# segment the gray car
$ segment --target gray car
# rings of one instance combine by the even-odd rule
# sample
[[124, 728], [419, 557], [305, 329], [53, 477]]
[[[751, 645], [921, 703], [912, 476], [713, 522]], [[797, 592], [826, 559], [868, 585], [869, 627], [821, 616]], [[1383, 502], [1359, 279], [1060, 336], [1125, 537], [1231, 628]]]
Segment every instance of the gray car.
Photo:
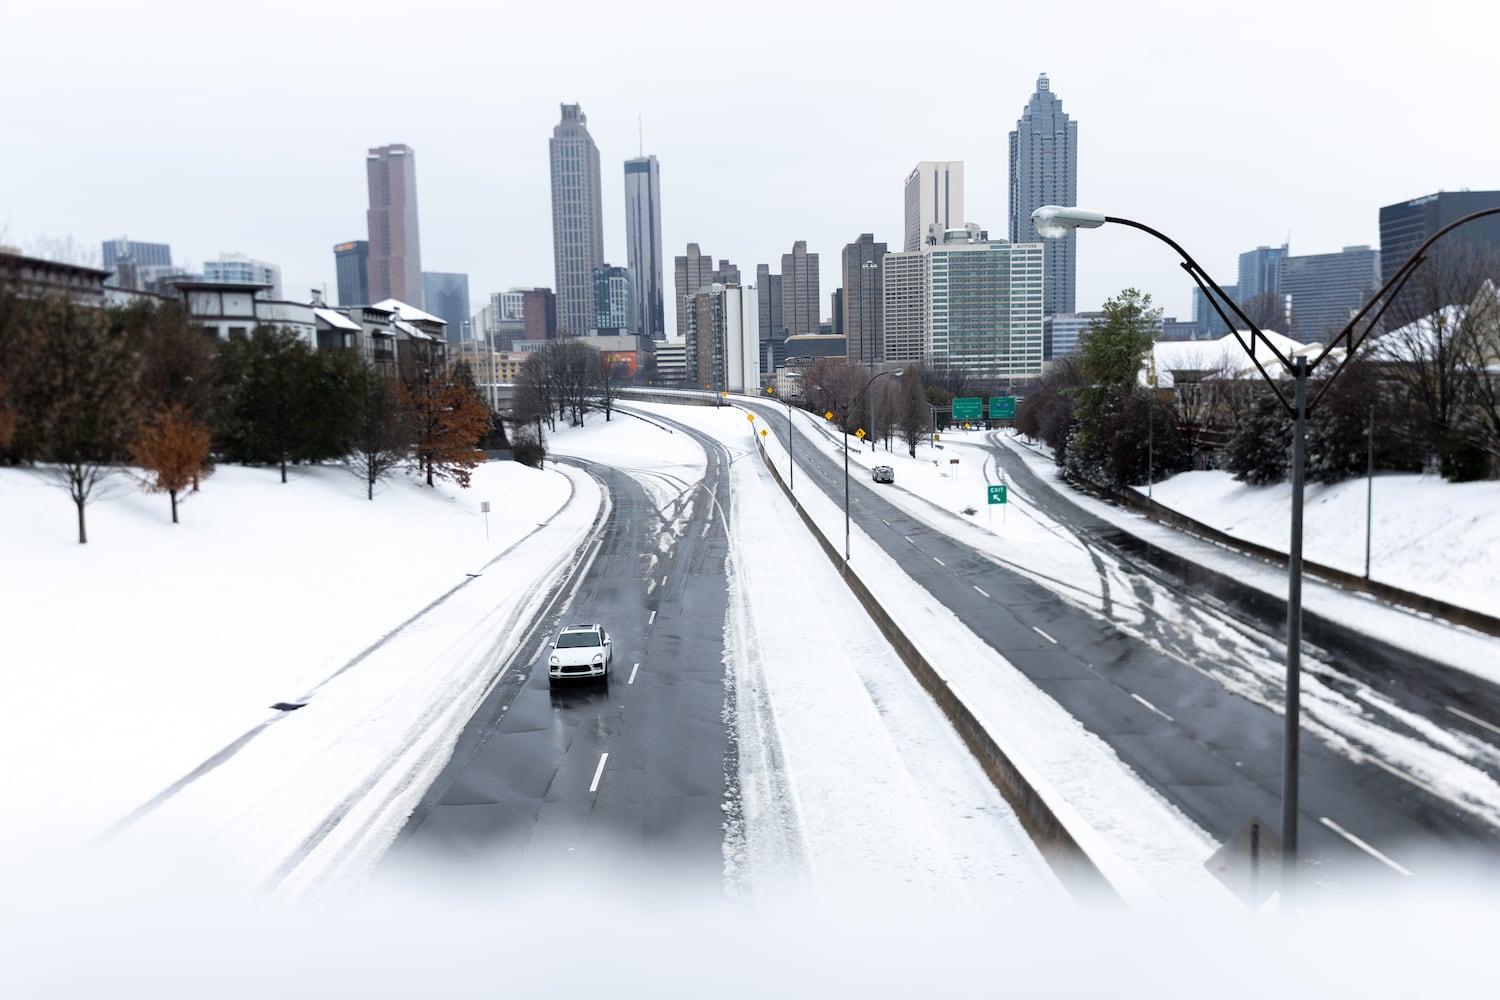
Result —
[[881, 483], [894, 483], [895, 479], [893, 467], [885, 465], [872, 467], [872, 478], [874, 482]]

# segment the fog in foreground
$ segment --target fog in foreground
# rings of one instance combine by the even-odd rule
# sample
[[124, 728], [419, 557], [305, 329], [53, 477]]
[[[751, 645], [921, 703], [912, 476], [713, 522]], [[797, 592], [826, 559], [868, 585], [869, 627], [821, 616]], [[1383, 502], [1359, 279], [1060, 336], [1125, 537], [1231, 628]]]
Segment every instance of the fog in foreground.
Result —
[[1294, 914], [1226, 907], [1210, 913], [1050, 901], [990, 883], [964, 899], [935, 899], [908, 892], [791, 887], [727, 893], [701, 885], [690, 887], [629, 857], [607, 867], [495, 864], [472, 858], [462, 865], [390, 864], [362, 883], [293, 900], [275, 893], [250, 900], [223, 890], [221, 862], [196, 864], [182, 857], [125, 860], [112, 851], [107, 866], [100, 855], [0, 864], [0, 995], [23, 997], [122, 996], [189, 997], [637, 996], [945, 996], [949, 995], [1206, 997], [1455, 995], [1489, 979], [1497, 917], [1495, 881], [1459, 871], [1403, 881], [1395, 888], [1331, 891], [1310, 885]]

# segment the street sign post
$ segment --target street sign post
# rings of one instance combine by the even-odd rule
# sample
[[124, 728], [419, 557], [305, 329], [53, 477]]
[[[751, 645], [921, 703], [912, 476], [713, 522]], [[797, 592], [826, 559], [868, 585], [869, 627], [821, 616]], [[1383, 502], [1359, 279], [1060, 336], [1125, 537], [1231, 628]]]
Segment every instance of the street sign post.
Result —
[[989, 401], [989, 411], [991, 420], [1003, 419], [1007, 420], [1015, 418], [1016, 398], [1012, 396], [1005, 397], [991, 397]]
[[976, 421], [982, 418], [983, 397], [959, 397], [952, 400], [952, 418], [955, 422], [960, 421]]
[[1259, 818], [1253, 818], [1209, 857], [1203, 866], [1234, 892], [1252, 909], [1258, 909], [1277, 888], [1275, 878], [1261, 878], [1262, 869], [1273, 873], [1279, 870], [1281, 855], [1280, 837]]

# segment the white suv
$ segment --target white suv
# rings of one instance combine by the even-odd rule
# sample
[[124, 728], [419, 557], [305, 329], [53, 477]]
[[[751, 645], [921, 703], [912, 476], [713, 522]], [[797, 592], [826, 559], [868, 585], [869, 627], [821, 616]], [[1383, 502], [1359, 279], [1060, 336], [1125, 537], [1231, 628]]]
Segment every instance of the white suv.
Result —
[[550, 682], [566, 679], [602, 678], [607, 682], [612, 653], [610, 637], [601, 624], [573, 624], [565, 626], [551, 647], [548, 676]]

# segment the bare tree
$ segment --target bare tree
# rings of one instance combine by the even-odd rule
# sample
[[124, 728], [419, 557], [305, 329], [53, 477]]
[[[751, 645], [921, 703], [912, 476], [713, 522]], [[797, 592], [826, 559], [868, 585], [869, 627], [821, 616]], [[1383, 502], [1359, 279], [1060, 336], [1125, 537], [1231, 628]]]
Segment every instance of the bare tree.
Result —
[[1417, 421], [1415, 432], [1429, 452], [1444, 456], [1464, 447], [1465, 402], [1476, 394], [1475, 366], [1484, 355], [1490, 313], [1481, 292], [1489, 275], [1500, 273], [1500, 263], [1493, 252], [1463, 242], [1435, 250], [1392, 305], [1391, 313], [1400, 326], [1380, 340], [1372, 356], [1390, 370], [1403, 386]]
[[1249, 297], [1240, 307], [1246, 315], [1259, 329], [1284, 332], [1290, 327], [1290, 318], [1287, 314], [1284, 300], [1278, 295], [1270, 291]]
[[917, 445], [925, 436], [931, 425], [931, 411], [926, 395], [921, 365], [912, 364], [905, 368], [895, 387], [893, 411], [895, 415], [895, 426], [901, 438], [907, 446], [909, 456], [915, 458]]
[[1460, 346], [1459, 359], [1468, 396], [1468, 405], [1462, 409], [1462, 423], [1467, 435], [1489, 454], [1492, 467], [1500, 465], [1500, 292], [1493, 283], [1487, 281], [1469, 308], [1466, 318], [1470, 333]]
[[413, 435], [410, 413], [404, 405], [403, 395], [394, 379], [370, 365], [364, 365], [359, 373], [356, 399], [357, 411], [350, 451], [345, 463], [367, 483], [367, 499], [373, 500], [374, 486], [388, 476], [408, 459], [412, 449]]

